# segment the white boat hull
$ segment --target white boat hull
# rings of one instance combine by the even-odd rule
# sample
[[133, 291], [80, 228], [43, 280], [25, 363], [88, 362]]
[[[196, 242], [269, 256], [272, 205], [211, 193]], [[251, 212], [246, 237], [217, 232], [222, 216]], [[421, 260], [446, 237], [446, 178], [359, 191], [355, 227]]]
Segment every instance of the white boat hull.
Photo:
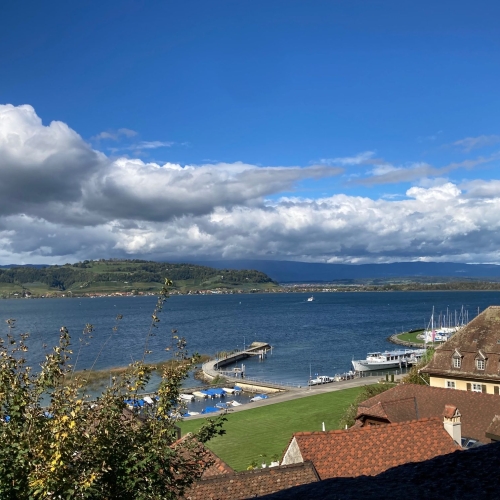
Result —
[[[363, 360], [357, 361], [352, 360], [352, 363], [355, 371], [361, 372], [366, 371], [373, 371], [378, 370], [399, 368], [401, 366], [399, 361], [391, 361], [384, 363], [371, 363]], [[402, 366], [406, 366], [406, 362], [402, 362]]]
[[387, 351], [383, 353], [379, 352], [368, 354], [366, 359], [362, 360], [353, 360], [352, 362], [355, 372], [361, 372], [372, 371], [388, 369], [392, 369], [410, 366], [416, 364], [425, 352], [425, 349], [416, 349], [414, 350], [409, 350]]

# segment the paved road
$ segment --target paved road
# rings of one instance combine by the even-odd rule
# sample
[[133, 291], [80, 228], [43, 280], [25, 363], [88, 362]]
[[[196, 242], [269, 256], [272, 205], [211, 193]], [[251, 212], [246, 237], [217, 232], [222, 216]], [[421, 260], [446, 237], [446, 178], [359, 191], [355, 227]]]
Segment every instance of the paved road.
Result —
[[[244, 404], [230, 409], [229, 412], [234, 413], [251, 409], [270, 405], [320, 394], [342, 390], [355, 387], [359, 387], [376, 383], [381, 379], [373, 375], [372, 377], [362, 377], [340, 382], [336, 382], [315, 386], [303, 388], [295, 388], [276, 394], [270, 394], [268, 399], [258, 401]], [[197, 415], [185, 418], [189, 421], [202, 418], [206, 418], [220, 414], [218, 413], [204, 415]], [[399, 380], [402, 376], [397, 376], [395, 380]]]

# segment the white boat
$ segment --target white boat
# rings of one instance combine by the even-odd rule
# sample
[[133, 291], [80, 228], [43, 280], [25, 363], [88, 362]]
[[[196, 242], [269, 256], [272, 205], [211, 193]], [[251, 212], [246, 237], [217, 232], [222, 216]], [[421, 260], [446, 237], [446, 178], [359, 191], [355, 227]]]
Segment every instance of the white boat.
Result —
[[306, 301], [310, 302], [314, 301], [314, 296], [312, 296], [306, 299], [308, 300]]
[[200, 391], [194, 391], [193, 394], [196, 397], [201, 399], [205, 399], [209, 396], [208, 395]]
[[234, 407], [240, 406], [243, 404], [235, 400], [232, 401], [228, 401], [227, 404]]
[[264, 399], [268, 399], [268, 396], [265, 394], [259, 394], [250, 399], [250, 403], [251, 402], [259, 401]]
[[309, 381], [308, 385], [312, 386], [315, 385], [319, 385], [332, 382], [334, 381], [334, 377], [324, 376], [317, 376], [319, 377], [309, 380]]
[[183, 400], [190, 401], [196, 400], [193, 394], [180, 394], [179, 398]]
[[368, 353], [365, 360], [353, 360], [352, 363], [355, 371], [359, 372], [386, 369], [399, 368], [403, 366], [409, 366], [417, 363], [426, 351], [426, 349], [407, 349], [405, 350], [398, 350], [382, 352], [376, 352]]

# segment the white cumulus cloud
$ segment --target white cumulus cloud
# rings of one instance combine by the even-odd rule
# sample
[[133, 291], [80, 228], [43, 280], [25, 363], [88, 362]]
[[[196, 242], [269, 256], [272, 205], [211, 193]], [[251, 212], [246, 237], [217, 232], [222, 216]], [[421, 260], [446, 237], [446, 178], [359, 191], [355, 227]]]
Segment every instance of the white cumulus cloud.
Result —
[[368, 197], [340, 194], [319, 198], [294, 196], [280, 197], [280, 193], [293, 191], [298, 182], [308, 180], [322, 186], [322, 178], [341, 174], [342, 169], [324, 164], [306, 167], [290, 166], [257, 166], [242, 162], [195, 165], [159, 164], [132, 158], [113, 159], [94, 149], [66, 124], [57, 121], [44, 125], [31, 106], [0, 106], [0, 263], [26, 262], [51, 263], [103, 257], [136, 257], [167, 260], [197, 258], [265, 258], [331, 262], [376, 262], [410, 260], [446, 260], [468, 262], [500, 262], [500, 186], [498, 181], [471, 181], [459, 184], [446, 180], [443, 174], [457, 168], [473, 168], [477, 163], [492, 161], [491, 157], [436, 168], [422, 163], [397, 168], [378, 160], [369, 152], [350, 158], [336, 158], [333, 165], [371, 165], [370, 178], [385, 178], [386, 182], [443, 176], [433, 182], [421, 182], [397, 196], [372, 199]]

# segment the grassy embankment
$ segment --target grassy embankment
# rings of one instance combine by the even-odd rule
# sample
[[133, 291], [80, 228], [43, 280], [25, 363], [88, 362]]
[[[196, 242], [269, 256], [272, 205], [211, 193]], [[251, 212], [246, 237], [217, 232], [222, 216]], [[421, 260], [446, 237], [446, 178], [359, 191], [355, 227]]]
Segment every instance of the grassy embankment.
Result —
[[[323, 421], [327, 430], [339, 429], [339, 421], [344, 412], [349, 405], [364, 388], [358, 387], [294, 400], [263, 407], [251, 409], [228, 415], [224, 427], [226, 434], [210, 441], [208, 445], [218, 456], [236, 470], [245, 470], [252, 461], [269, 463], [274, 455], [281, 455], [294, 432], [307, 431], [321, 431]], [[183, 421], [181, 425], [183, 434], [198, 430], [201, 424], [201, 420]], [[265, 459], [260, 455], [266, 455]]]
[[400, 340], [417, 344], [424, 344], [424, 340], [417, 338], [417, 335], [422, 333], [424, 329], [419, 329], [421, 330], [417, 330], [410, 332], [405, 332], [397, 335], [397, 336]]

